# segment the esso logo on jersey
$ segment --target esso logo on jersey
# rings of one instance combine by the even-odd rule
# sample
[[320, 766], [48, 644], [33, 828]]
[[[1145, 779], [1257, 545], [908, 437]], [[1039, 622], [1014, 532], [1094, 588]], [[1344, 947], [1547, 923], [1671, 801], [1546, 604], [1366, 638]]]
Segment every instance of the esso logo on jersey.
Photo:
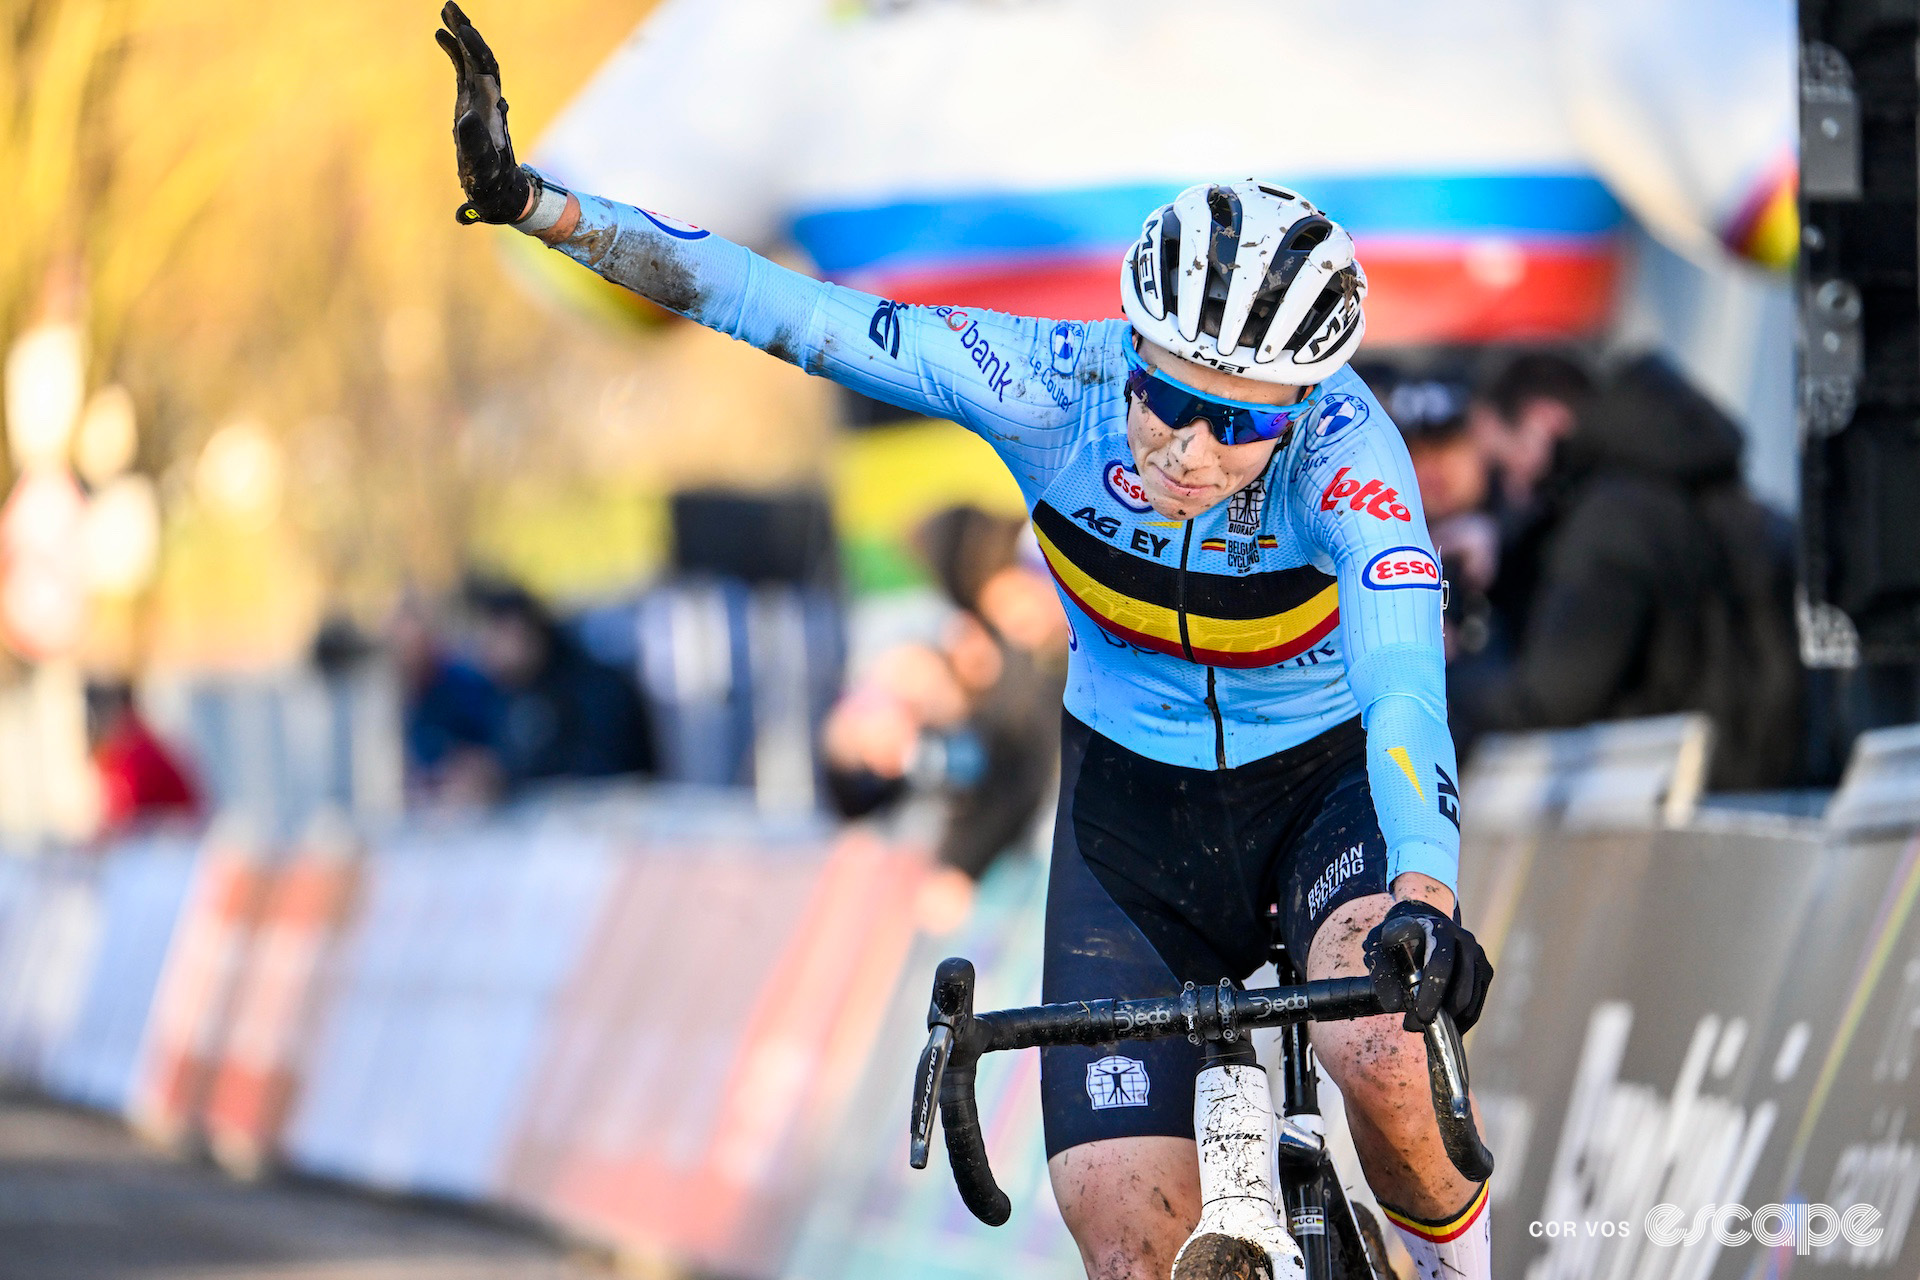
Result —
[[642, 208], [640, 212], [645, 216], [660, 230], [676, 238], [684, 240], [698, 240], [708, 237], [711, 232], [685, 221]]
[[1104, 483], [1110, 494], [1123, 506], [1135, 512], [1145, 512], [1152, 509], [1144, 485], [1136, 471], [1116, 460], [1108, 462], [1103, 473]]
[[1379, 590], [1408, 589], [1412, 588], [1439, 590], [1441, 583], [1440, 566], [1432, 554], [1419, 547], [1406, 546], [1391, 549], [1381, 553], [1368, 562], [1363, 572], [1363, 581], [1368, 588]]
[[1363, 423], [1369, 415], [1369, 409], [1365, 401], [1355, 396], [1343, 394], [1331, 394], [1324, 398], [1314, 429], [1303, 446], [1309, 453], [1332, 442], [1350, 429]]

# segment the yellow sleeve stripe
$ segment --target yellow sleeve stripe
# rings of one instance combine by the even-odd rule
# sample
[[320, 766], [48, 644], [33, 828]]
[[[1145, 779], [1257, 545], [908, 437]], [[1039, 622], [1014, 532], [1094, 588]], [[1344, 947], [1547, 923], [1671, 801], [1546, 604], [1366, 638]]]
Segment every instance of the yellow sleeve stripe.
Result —
[[1399, 746], [1387, 748], [1387, 753], [1400, 767], [1422, 801], [1424, 801], [1424, 791], [1419, 781], [1413, 764], [1406, 748]]

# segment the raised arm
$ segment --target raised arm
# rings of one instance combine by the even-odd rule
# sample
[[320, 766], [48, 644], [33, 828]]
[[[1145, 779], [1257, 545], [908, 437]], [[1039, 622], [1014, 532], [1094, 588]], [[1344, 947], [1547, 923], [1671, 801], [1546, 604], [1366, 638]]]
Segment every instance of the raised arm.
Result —
[[1344, 659], [1366, 732], [1369, 780], [1380, 825], [1387, 842], [1390, 884], [1412, 871], [1457, 891], [1460, 812], [1457, 763], [1446, 718], [1440, 565], [1421, 511], [1411, 463], [1398, 432], [1356, 376], [1343, 373], [1331, 381], [1323, 411], [1284, 456], [1291, 509], [1306, 540], [1326, 557], [1338, 581]]
[[[905, 305], [819, 281], [780, 266], [704, 229], [646, 210], [566, 190], [514, 162], [495, 57], [455, 3], [446, 4], [438, 39], [457, 69], [456, 137], [461, 179], [468, 196], [459, 220], [513, 225], [614, 282], [676, 312], [864, 394], [918, 414], [955, 419], [985, 437], [1030, 492], [1064, 461], [1077, 398], [1095, 378], [1081, 378], [1107, 353], [1087, 348], [1083, 328], [980, 310]], [[1081, 367], [1060, 371], [1062, 346]]]

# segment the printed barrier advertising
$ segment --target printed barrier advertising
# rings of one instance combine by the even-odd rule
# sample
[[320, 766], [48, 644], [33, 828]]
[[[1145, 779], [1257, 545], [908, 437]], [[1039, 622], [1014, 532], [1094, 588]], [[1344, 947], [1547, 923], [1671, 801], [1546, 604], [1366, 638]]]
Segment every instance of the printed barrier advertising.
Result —
[[[154, 835], [93, 853], [0, 858], [0, 1072], [55, 1096], [117, 1112], [250, 1173], [280, 1165], [364, 1186], [502, 1205], [651, 1261], [717, 1274], [814, 1280], [1071, 1274], [1078, 1264], [1044, 1175], [1035, 1053], [989, 1058], [979, 1083], [988, 1144], [1015, 1211], [1007, 1228], [985, 1229], [962, 1208], [937, 1153], [928, 1171], [907, 1168], [905, 1116], [933, 965], [950, 953], [976, 961], [982, 1008], [1038, 998], [1045, 857], [1010, 854], [982, 882], [970, 918], [938, 938], [915, 934], [927, 858], [919, 840], [760, 814], [730, 792], [566, 793], [478, 819], [423, 821], [350, 839], [322, 828], [289, 850], [257, 850], [230, 832], [200, 840]], [[1497, 1157], [1492, 1218], [1500, 1274], [1539, 1280], [1773, 1280], [1819, 1268], [1908, 1280], [1919, 1270], [1920, 912], [1920, 729], [1867, 735], [1824, 818], [1796, 818], [1698, 794], [1708, 746], [1700, 723], [1683, 718], [1493, 740], [1464, 776], [1466, 918], [1492, 950], [1499, 975], [1469, 1046], [1483, 1127]]]
[[[1495, 1251], [1511, 1274], [1546, 1280], [1611, 1276], [1757, 1279], [1834, 1265], [1864, 1276], [1911, 1277], [1920, 1251], [1909, 1230], [1920, 1191], [1920, 1145], [1910, 1137], [1909, 1111], [1920, 1102], [1912, 1072], [1920, 1034], [1920, 934], [1912, 909], [1920, 883], [1920, 842], [1913, 838], [1920, 788], [1908, 772], [1909, 813], [1878, 813], [1877, 828], [1848, 827], [1877, 744], [1866, 739], [1825, 823], [1712, 807], [1685, 816], [1685, 825], [1602, 831], [1549, 811], [1531, 832], [1480, 832], [1478, 876], [1492, 887], [1477, 919], [1499, 970], [1483, 1020], [1469, 1038], [1477, 1098], [1498, 1163], [1493, 1192]], [[1467, 792], [1513, 790], [1523, 763], [1496, 755], [1468, 773]]]

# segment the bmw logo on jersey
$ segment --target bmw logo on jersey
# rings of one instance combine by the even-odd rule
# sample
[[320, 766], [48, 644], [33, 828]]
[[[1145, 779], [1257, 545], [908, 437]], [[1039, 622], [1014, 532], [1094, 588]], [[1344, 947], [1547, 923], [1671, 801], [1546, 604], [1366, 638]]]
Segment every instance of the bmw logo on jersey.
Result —
[[1367, 403], [1362, 399], [1352, 395], [1335, 393], [1324, 398], [1316, 419], [1315, 425], [1304, 445], [1306, 452], [1312, 452], [1332, 442], [1366, 421], [1370, 413]]

